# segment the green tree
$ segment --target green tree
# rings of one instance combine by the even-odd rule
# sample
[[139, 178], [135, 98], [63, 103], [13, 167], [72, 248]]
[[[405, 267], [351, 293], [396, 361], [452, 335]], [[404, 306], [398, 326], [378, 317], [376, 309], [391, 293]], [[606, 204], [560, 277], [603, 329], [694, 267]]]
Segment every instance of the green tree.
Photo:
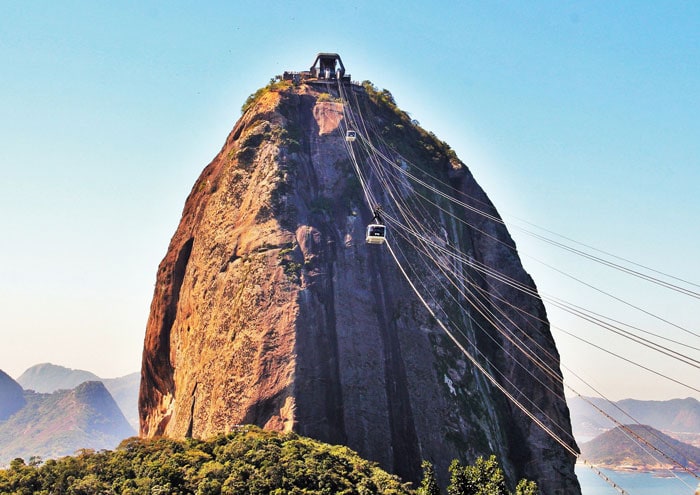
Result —
[[448, 486], [447, 491], [448, 495], [465, 495], [474, 493], [471, 487], [468, 486], [468, 480], [465, 471], [465, 467], [461, 465], [457, 459], [454, 459], [450, 465], [449, 469], [450, 475], [450, 483]]
[[[473, 465], [462, 466], [457, 459], [453, 461], [450, 467], [451, 481], [448, 490], [448, 495], [512, 495], [507, 487], [504, 474], [495, 456], [491, 455], [487, 460], [480, 456]], [[535, 483], [521, 480], [516, 490], [516, 495], [537, 495], [537, 488]]]
[[510, 495], [506, 484], [504, 474], [497, 460], [495, 455], [492, 455], [486, 460], [481, 457], [477, 458], [475, 465], [468, 467], [468, 474], [475, 484], [479, 486], [479, 490], [475, 492], [478, 495]]
[[521, 479], [517, 486], [516, 485], [516, 490], [515, 495], [539, 495], [539, 490], [536, 483], [533, 481], [529, 481], [525, 479]]
[[435, 472], [432, 463], [424, 460], [422, 463], [423, 477], [420, 485], [417, 491], [417, 495], [440, 495], [440, 490], [436, 480]]
[[84, 477], [74, 481], [71, 485], [69, 492], [72, 495], [92, 495], [109, 492], [109, 486], [104, 482], [100, 480], [96, 474], [89, 474]]
[[2, 493], [11, 493], [19, 495], [32, 495], [38, 493], [41, 488], [41, 483], [34, 466], [27, 466], [22, 458], [16, 458], [10, 462], [10, 469], [6, 472], [7, 481], [3, 483], [0, 477], [0, 489], [2, 489]]

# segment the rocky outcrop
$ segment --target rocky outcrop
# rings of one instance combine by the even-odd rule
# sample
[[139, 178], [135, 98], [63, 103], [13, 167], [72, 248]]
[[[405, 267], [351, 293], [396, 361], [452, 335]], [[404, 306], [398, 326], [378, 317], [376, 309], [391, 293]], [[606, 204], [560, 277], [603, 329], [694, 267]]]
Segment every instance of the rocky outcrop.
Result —
[[[343, 443], [409, 481], [420, 478], [420, 459], [429, 459], [444, 476], [453, 457], [471, 461], [477, 455], [497, 453], [510, 479], [525, 477], [537, 480], [545, 493], [579, 493], [571, 456], [521, 413], [473, 367], [417, 299], [385, 248], [364, 243], [364, 228], [372, 218], [346, 147], [344, 107], [348, 101], [365, 116], [363, 132], [373, 135], [387, 154], [397, 151], [411, 163], [433, 183], [488, 212], [488, 217], [466, 209], [460, 213], [433, 191], [406, 183], [405, 198], [429, 198], [422, 210], [440, 236], [436, 241], [455, 246], [473, 261], [495, 269], [534, 291], [534, 284], [521, 265], [511, 239], [485, 194], [450, 148], [412, 123], [396, 106], [388, 92], [352, 85], [345, 103], [331, 86], [279, 83], [259, 92], [229, 135], [221, 151], [199, 176], [185, 204], [181, 222], [159, 267], [144, 346], [139, 406], [142, 436], [206, 437], [248, 422], [279, 431], [293, 431], [331, 443]], [[492, 319], [475, 310], [466, 310], [435, 268], [397, 235], [391, 240], [443, 317], [452, 321], [495, 377], [529, 405], [538, 405], [537, 416], [562, 428], [556, 430], [574, 446], [559, 377], [558, 357], [541, 301], [468, 267], [456, 267], [474, 280], [478, 303], [499, 314], [500, 325], [512, 333], [510, 339], [494, 330]], [[369, 189], [391, 214], [392, 201], [380, 181], [369, 176]], [[524, 346], [553, 368], [553, 376], [541, 371], [522, 355]], [[453, 211], [461, 221], [446, 214]]]

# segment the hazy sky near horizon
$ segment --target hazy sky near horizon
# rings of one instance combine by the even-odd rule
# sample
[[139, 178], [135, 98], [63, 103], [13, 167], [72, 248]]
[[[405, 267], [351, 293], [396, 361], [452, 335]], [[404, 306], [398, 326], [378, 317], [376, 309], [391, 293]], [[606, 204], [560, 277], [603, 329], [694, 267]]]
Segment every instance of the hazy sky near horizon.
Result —
[[[700, 3], [619, 1], [467, 2], [293, 2], [272, 0], [263, 4], [243, 2], [5, 2], [0, 5], [0, 209], [0, 310], [2, 314], [0, 368], [16, 377], [33, 364], [47, 361], [113, 378], [139, 370], [143, 340], [157, 267], [178, 224], [184, 201], [197, 176], [221, 148], [247, 96], [285, 70], [307, 70], [319, 51], [338, 52], [355, 80], [367, 80], [392, 92], [399, 106], [453, 147], [501, 212], [540, 291], [681, 342], [673, 347], [698, 360], [700, 304], [696, 299], [614, 272], [541, 242], [522, 229], [534, 229], [522, 220], [697, 284], [700, 280], [698, 216], [700, 212]], [[547, 306], [568, 382], [584, 395], [595, 395], [571, 376], [576, 372], [609, 398], [661, 399], [699, 395], [568, 335], [573, 334], [622, 357], [700, 388], [698, 368], [645, 349]]]

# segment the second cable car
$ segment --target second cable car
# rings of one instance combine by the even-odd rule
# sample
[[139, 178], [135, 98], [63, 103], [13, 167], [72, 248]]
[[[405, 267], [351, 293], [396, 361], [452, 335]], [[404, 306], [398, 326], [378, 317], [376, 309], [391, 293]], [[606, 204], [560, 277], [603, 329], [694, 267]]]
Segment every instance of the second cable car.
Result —
[[352, 130], [348, 130], [346, 133], [346, 137], [345, 138], [347, 142], [354, 142], [356, 139], [356, 131]]

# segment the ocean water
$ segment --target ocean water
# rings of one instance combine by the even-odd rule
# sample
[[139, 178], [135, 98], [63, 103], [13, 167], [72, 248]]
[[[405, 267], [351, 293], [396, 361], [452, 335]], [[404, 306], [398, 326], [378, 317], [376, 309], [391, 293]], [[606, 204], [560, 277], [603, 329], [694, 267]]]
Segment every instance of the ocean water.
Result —
[[[685, 483], [674, 477], [668, 478], [657, 477], [649, 473], [633, 473], [601, 470], [605, 475], [631, 495], [694, 495], [699, 482], [696, 478], [688, 474], [677, 474]], [[575, 470], [581, 485], [583, 495], [614, 495], [620, 493], [612, 487], [602, 479], [592, 470], [586, 466], [577, 465]]]

